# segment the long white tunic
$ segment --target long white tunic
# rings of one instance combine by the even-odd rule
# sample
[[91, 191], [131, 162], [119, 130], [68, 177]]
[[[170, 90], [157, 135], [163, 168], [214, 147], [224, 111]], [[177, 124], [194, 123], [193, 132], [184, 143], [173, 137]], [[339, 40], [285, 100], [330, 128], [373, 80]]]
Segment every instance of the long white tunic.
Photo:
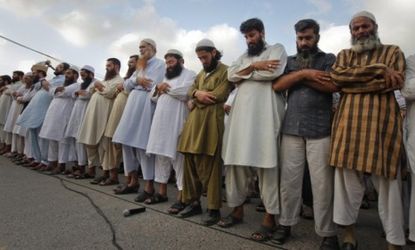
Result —
[[[113, 136], [113, 142], [146, 150], [153, 114], [155, 109], [155, 105], [151, 100], [151, 96], [149, 93], [154, 86], [156, 84], [160, 83], [163, 79], [165, 71], [165, 65], [163, 61], [154, 57], [147, 62], [146, 69], [137, 71], [128, 79], [124, 83], [125, 90], [130, 93], [122, 116], [117, 128]], [[149, 89], [145, 89], [136, 83], [136, 77], [144, 77], [152, 80], [152, 84]]]
[[[254, 167], [269, 168], [276, 167], [278, 163], [279, 139], [281, 124], [284, 116], [285, 106], [284, 99], [279, 93], [275, 93], [272, 88], [272, 81], [283, 73], [285, 68], [287, 56], [284, 48], [280, 43], [272, 46], [266, 45], [266, 49], [258, 56], [248, 56], [246, 52], [235, 62], [228, 69], [228, 79], [232, 82], [240, 82], [230, 113], [227, 126], [225, 128], [222, 155], [225, 165], [253, 166]], [[256, 71], [244, 76], [239, 75], [236, 73], [247, 68], [252, 62], [266, 60], [280, 60], [280, 64], [277, 69], [272, 71]]]
[[73, 107], [75, 100], [73, 96], [75, 91], [78, 90], [80, 83], [74, 83], [65, 87], [64, 91], [55, 93], [52, 101], [48, 109], [41, 129], [39, 135], [39, 137], [50, 140], [58, 141], [62, 141], [64, 137], [65, 130], [69, 120]]
[[[188, 110], [186, 103], [188, 97], [187, 93], [190, 87], [193, 83], [196, 75], [196, 73], [187, 69], [183, 69], [182, 73], [177, 77], [173, 79], [164, 78], [163, 82], [167, 83], [171, 86], [170, 90], [167, 94], [163, 94], [157, 98], [157, 103], [152, 122], [147, 148], [147, 154], [152, 154], [165, 156], [174, 159], [176, 158], [177, 147], [178, 139], [189, 111]], [[155, 89], [154, 87], [152, 93], [153, 93]]]
[[[39, 89], [38, 90], [33, 97], [28, 105], [25, 109], [22, 114], [18, 119], [17, 124], [23, 127], [30, 128], [40, 128], [45, 118], [46, 113], [51, 102], [53, 97], [50, 92], [47, 91], [40, 86], [40, 82], [35, 84], [35, 89]], [[65, 78], [64, 75], [59, 75], [50, 80], [50, 88], [52, 89], [56, 87], [63, 86]]]
[[16, 121], [22, 111], [24, 107], [24, 103], [20, 103], [16, 100], [28, 101], [26, 97], [33, 90], [26, 88], [26, 86], [25, 85], [21, 85], [17, 92], [20, 96], [14, 99], [10, 108], [6, 122], [4, 126], [4, 131], [10, 133], [15, 133], [15, 129]]
[[402, 95], [405, 97], [407, 106], [406, 125], [407, 132], [406, 145], [407, 156], [411, 167], [412, 173], [415, 173], [415, 55], [410, 55], [406, 60], [407, 67], [406, 68], [406, 79], [404, 88], [401, 91]]
[[[75, 95], [72, 97], [76, 98], [66, 129], [65, 133], [65, 137], [69, 137], [76, 138], [78, 137], [79, 129], [83, 120], [87, 106], [91, 97], [91, 95], [88, 91], [88, 95], [84, 96], [80, 96], [76, 97]], [[74, 92], [80, 90], [81, 84], [79, 84], [78, 88]], [[93, 84], [93, 82], [90, 83]]]
[[3, 91], [3, 93], [0, 97], [0, 125], [4, 125], [6, 122], [9, 110], [13, 101], [13, 96], [12, 98], [11, 94], [19, 89], [22, 84], [21, 81], [17, 81], [17, 82], [7, 85], [7, 89]]

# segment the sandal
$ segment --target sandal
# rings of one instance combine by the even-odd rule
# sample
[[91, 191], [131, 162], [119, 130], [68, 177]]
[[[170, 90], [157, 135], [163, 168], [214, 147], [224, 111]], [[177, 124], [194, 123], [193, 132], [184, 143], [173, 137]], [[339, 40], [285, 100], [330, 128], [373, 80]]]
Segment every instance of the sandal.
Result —
[[87, 173], [85, 173], [78, 176], [75, 176], [75, 179], [93, 179], [96, 177], [93, 175], [91, 175]]
[[109, 178], [108, 176], [102, 175], [104, 176], [97, 177], [93, 180], [89, 183], [95, 185], [99, 184]]
[[266, 227], [268, 226], [261, 225], [259, 229], [253, 233], [251, 235], [251, 239], [255, 241], [266, 241], [272, 238], [272, 236], [275, 231], [275, 226], [271, 227]]
[[116, 180], [110, 178], [108, 178], [104, 180], [99, 183], [100, 186], [107, 186], [116, 185], [120, 183], [118, 182], [120, 181]]
[[231, 214], [230, 214], [225, 217], [220, 219], [220, 221], [216, 224], [219, 226], [223, 228], [228, 228], [238, 224], [240, 224], [244, 221], [242, 220], [244, 219], [235, 217]]
[[170, 208], [166, 211], [170, 214], [177, 214], [183, 210], [186, 206], [186, 204], [179, 201], [175, 202], [177, 203], [172, 204]]
[[161, 202], [166, 202], [168, 201], [168, 197], [166, 196], [164, 196], [158, 193], [155, 194], [144, 201], [144, 203], [148, 205], [152, 204], [163, 203]]
[[137, 193], [138, 189], [139, 189], [139, 185], [131, 186], [126, 185], [119, 187], [120, 188], [114, 190], [114, 193], [119, 195], [124, 194]]
[[154, 193], [149, 193], [144, 190], [144, 191], [139, 193], [138, 195], [134, 200], [134, 201], [139, 202], [143, 202], [154, 195]]

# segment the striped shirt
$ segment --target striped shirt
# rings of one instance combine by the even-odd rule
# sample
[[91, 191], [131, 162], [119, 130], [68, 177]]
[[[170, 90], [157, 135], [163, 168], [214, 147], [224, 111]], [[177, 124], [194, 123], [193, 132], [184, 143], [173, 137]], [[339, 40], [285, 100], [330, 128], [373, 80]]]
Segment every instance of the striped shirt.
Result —
[[336, 85], [341, 89], [342, 95], [337, 112], [335, 114], [332, 127], [332, 133], [330, 165], [335, 167], [353, 169], [366, 173], [370, 173], [389, 178], [396, 178], [398, 168], [400, 164], [400, 158], [402, 151], [402, 120], [399, 107], [394, 95], [394, 88], [387, 88], [383, 75], [388, 66], [389, 67], [403, 74], [405, 70], [405, 58], [399, 47], [392, 45], [382, 45], [373, 50], [357, 53], [349, 49], [341, 51], [337, 57], [331, 76]]

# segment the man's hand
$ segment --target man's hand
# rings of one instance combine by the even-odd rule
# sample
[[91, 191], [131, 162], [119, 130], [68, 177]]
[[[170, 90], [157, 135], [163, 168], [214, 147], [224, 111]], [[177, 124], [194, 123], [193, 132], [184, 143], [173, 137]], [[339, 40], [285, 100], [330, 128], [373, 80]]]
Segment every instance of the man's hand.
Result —
[[216, 97], [210, 92], [208, 92], [199, 90], [197, 91], [196, 91], [194, 95], [198, 101], [204, 104], [214, 104], [216, 101]]
[[254, 69], [255, 70], [263, 70], [272, 72], [273, 71], [278, 68], [279, 65], [280, 67], [280, 61], [278, 60], [268, 60], [264, 61], [258, 61], [251, 64], [251, 65]]
[[170, 90], [171, 86], [167, 83], [163, 83], [165, 82], [158, 84], [156, 87], [159, 94], [159, 95], [167, 93]]
[[195, 107], [194, 100], [192, 99], [187, 102], [187, 106], [190, 111], [194, 109]]
[[54, 94], [55, 92], [55, 94], [59, 92], [63, 92], [65, 89], [65, 87], [61, 86], [56, 88]]
[[122, 83], [119, 84], [118, 83], [116, 87], [118, 92], [122, 92], [124, 89], [124, 87]]
[[49, 91], [49, 88], [50, 84], [47, 80], [43, 79], [42, 81], [41, 79], [41, 87], [47, 91]]
[[146, 89], [150, 88], [151, 84], [153, 81], [150, 79], [142, 77], [137, 77], [136, 81], [137, 85], [139, 85]]
[[95, 89], [96, 89], [101, 92], [103, 91], [104, 87], [104, 85], [99, 81], [95, 81], [94, 85]]
[[321, 84], [322, 85], [326, 85], [330, 83], [331, 82], [331, 78], [329, 73], [324, 71], [317, 70], [311, 69], [303, 69], [302, 72], [304, 79]]
[[404, 78], [403, 74], [388, 67], [385, 71], [384, 76], [387, 88], [395, 88], [400, 89], [403, 87], [404, 83]]
[[229, 114], [231, 110], [231, 106], [226, 104], [224, 104], [224, 107], [223, 107], [226, 114], [229, 115]]

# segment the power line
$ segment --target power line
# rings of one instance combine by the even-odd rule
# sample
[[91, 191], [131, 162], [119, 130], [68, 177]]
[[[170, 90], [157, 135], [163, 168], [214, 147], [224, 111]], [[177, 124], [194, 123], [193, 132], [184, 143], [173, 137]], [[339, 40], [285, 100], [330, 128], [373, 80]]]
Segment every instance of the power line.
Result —
[[[55, 57], [43, 52], [30, 47], [14, 40], [10, 38], [6, 37], [2, 35], [0, 35], [0, 38], [4, 38], [3, 39], [16, 45], [22, 47], [31, 51], [37, 53], [53, 60], [61, 63], [65, 61], [60, 59], [59, 59]], [[95, 73], [95, 75], [102, 79], [104, 78], [102, 74], [99, 74]], [[76, 64], [75, 66], [77, 66]]]

